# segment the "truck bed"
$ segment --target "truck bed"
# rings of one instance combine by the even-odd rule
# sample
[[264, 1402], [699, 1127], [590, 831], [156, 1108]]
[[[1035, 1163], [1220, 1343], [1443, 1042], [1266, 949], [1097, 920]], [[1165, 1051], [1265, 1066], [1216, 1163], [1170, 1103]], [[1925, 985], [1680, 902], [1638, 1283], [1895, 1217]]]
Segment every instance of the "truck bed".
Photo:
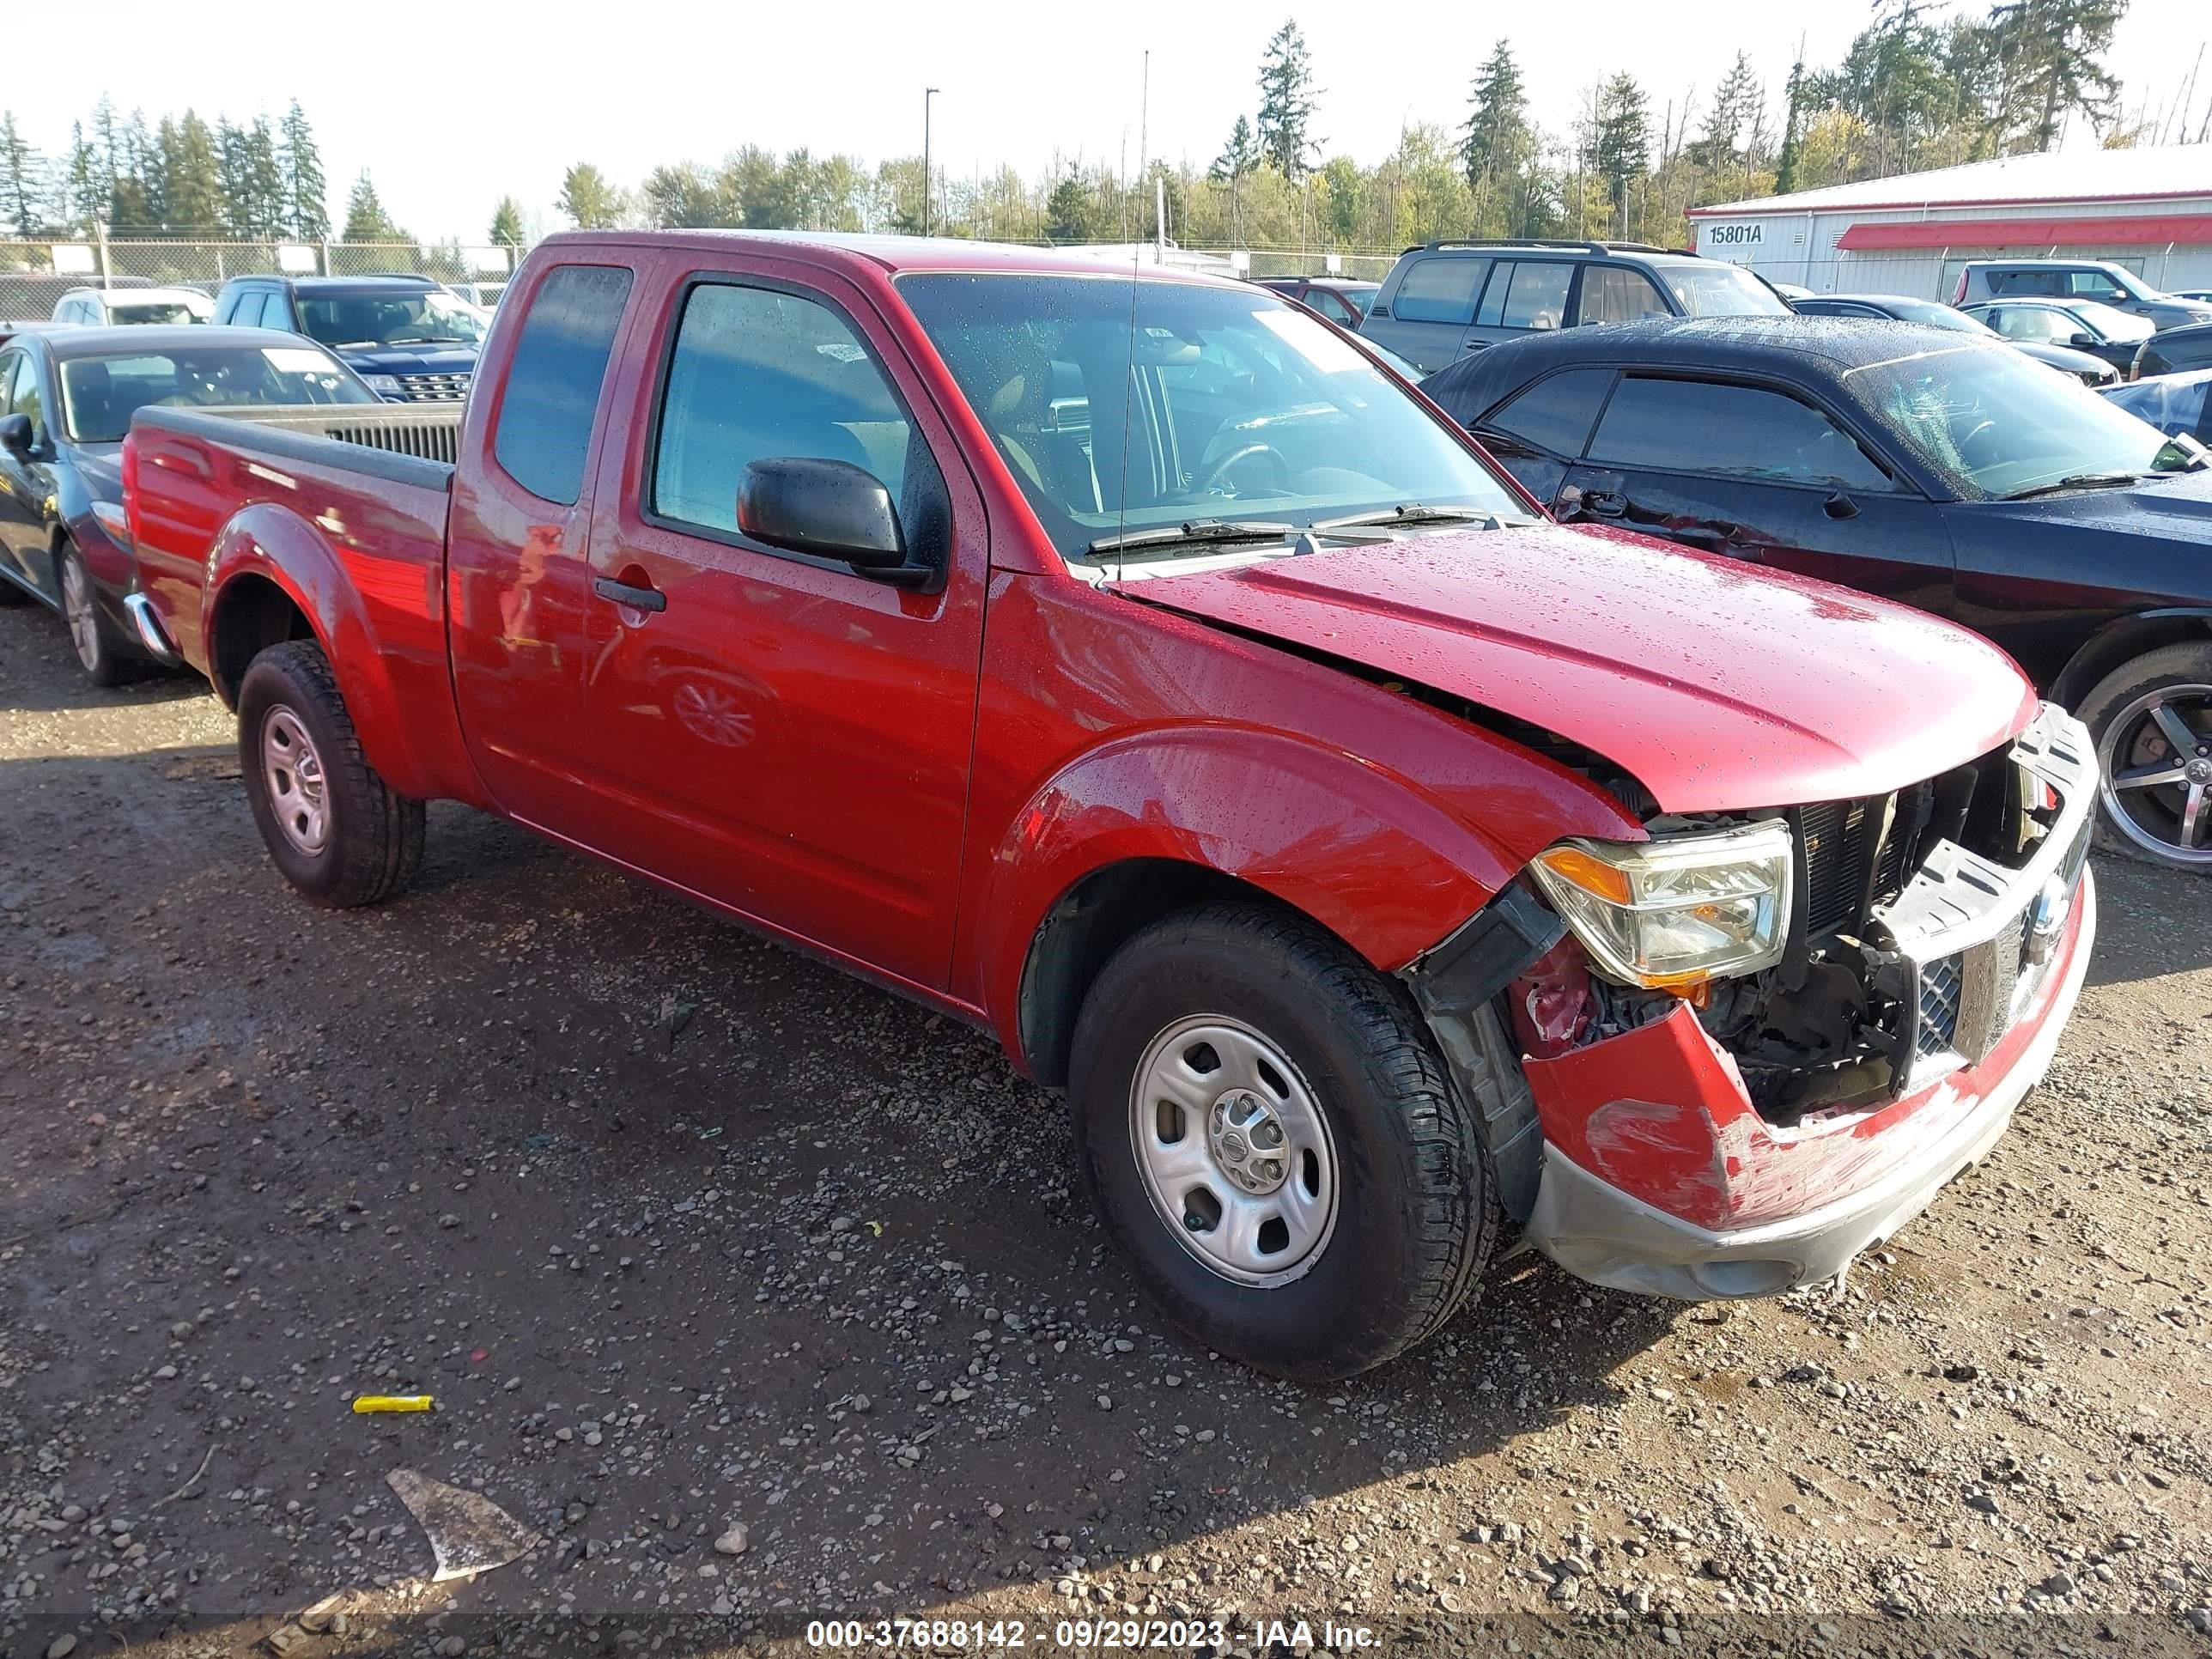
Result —
[[198, 671], [212, 674], [205, 642], [204, 588], [216, 564], [273, 539], [320, 541], [374, 614], [370, 626], [390, 643], [392, 627], [443, 660], [441, 584], [446, 523], [461, 411], [346, 404], [214, 410], [150, 406], [133, 416], [132, 443], [138, 477], [160, 484], [136, 491], [137, 557], [143, 589], [179, 653]]

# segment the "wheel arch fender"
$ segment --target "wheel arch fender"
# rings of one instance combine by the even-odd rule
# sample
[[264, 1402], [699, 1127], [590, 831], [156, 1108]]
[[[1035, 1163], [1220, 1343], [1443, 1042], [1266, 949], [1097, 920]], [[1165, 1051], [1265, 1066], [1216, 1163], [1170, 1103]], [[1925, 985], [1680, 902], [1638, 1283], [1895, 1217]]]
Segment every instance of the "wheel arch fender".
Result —
[[988, 863], [975, 963], [984, 1006], [1017, 1065], [1047, 1083], [1062, 1082], [1075, 1014], [1091, 977], [1121, 939], [1167, 911], [1206, 899], [1240, 896], [1277, 903], [1323, 927], [1380, 971], [1399, 969], [1479, 909], [1514, 873], [1518, 863], [1414, 785], [1346, 753], [1292, 734], [1191, 726], [1128, 734], [1083, 753], [1040, 787], [1008, 823]]
[[2168, 606], [2127, 614], [2105, 622], [2079, 647], [2051, 684], [2050, 699], [2070, 709], [2112, 672], [2135, 658], [2166, 645], [2198, 640], [2212, 641], [2212, 606]]
[[227, 522], [210, 546], [200, 617], [210, 678], [225, 706], [235, 708], [240, 683], [253, 657], [268, 646], [301, 636], [313, 638], [329, 661], [368, 761], [399, 793], [420, 797], [437, 791], [420, 773], [378, 637], [358, 592], [338, 557], [318, 530], [289, 507], [257, 502], [240, 510]]

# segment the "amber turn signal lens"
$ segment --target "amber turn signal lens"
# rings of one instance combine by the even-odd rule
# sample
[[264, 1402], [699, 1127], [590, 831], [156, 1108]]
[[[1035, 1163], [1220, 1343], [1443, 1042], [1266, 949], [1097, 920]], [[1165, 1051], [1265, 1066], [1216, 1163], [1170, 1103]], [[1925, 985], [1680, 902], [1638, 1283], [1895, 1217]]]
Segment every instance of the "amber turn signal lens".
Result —
[[1626, 906], [1632, 902], [1631, 882], [1626, 872], [1579, 848], [1566, 846], [1553, 848], [1540, 855], [1541, 863], [1556, 876], [1579, 889], [1616, 905]]

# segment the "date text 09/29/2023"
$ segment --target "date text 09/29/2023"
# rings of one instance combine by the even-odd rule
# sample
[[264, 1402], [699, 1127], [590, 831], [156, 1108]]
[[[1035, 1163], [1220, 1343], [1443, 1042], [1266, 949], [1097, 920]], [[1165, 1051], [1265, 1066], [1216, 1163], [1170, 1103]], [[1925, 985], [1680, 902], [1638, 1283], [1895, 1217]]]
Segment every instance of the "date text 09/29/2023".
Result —
[[1060, 1620], [1049, 1626], [1018, 1620], [939, 1619], [815, 1620], [808, 1624], [805, 1636], [809, 1647], [830, 1650], [974, 1649], [979, 1651], [1036, 1648], [1182, 1651], [1230, 1648], [1300, 1650], [1364, 1649], [1378, 1644], [1370, 1627], [1298, 1620], [1237, 1621], [1213, 1620]]

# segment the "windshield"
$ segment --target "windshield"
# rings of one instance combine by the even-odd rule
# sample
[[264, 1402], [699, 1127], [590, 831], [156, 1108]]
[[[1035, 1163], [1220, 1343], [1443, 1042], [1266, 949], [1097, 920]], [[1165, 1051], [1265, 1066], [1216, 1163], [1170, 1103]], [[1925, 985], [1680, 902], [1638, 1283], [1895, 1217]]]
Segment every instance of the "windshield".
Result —
[[2152, 471], [2179, 471], [2189, 459], [2154, 428], [2088, 390], [2071, 376], [2057, 374], [2021, 353], [1994, 345], [1963, 344], [1857, 368], [1844, 377], [1853, 394], [1962, 497], [1969, 500], [2003, 498], [2077, 478], [2124, 483]]
[[1692, 317], [1793, 315], [1786, 301], [1749, 271], [1729, 263], [1713, 261], [1698, 264], [1654, 267], [1674, 293], [1685, 314]]
[[203, 321], [208, 313], [181, 301], [162, 301], [148, 303], [110, 306], [111, 321], [116, 325], [189, 325]]
[[353, 374], [318, 349], [295, 343], [288, 346], [237, 346], [65, 359], [59, 366], [63, 431], [75, 443], [118, 443], [126, 435], [133, 411], [142, 407], [362, 404], [380, 402]]
[[485, 335], [485, 320], [482, 313], [453, 294], [410, 289], [301, 297], [300, 307], [303, 333], [324, 344], [343, 347], [445, 343], [477, 345]]
[[1986, 337], [1995, 334], [1986, 324], [1951, 307], [1931, 301], [1899, 300], [1882, 302], [1897, 319]]
[[2070, 302], [2065, 308], [2108, 340], [2124, 341], [2147, 338], [2156, 331], [2156, 325], [2150, 320], [2097, 301]]
[[1060, 552], [1076, 560], [1096, 541], [1125, 532], [1230, 517], [1297, 528], [1408, 504], [1526, 518], [1528, 510], [1462, 443], [1339, 331], [1255, 289], [1054, 275], [1000, 276], [929, 275], [901, 278], [899, 287]]

